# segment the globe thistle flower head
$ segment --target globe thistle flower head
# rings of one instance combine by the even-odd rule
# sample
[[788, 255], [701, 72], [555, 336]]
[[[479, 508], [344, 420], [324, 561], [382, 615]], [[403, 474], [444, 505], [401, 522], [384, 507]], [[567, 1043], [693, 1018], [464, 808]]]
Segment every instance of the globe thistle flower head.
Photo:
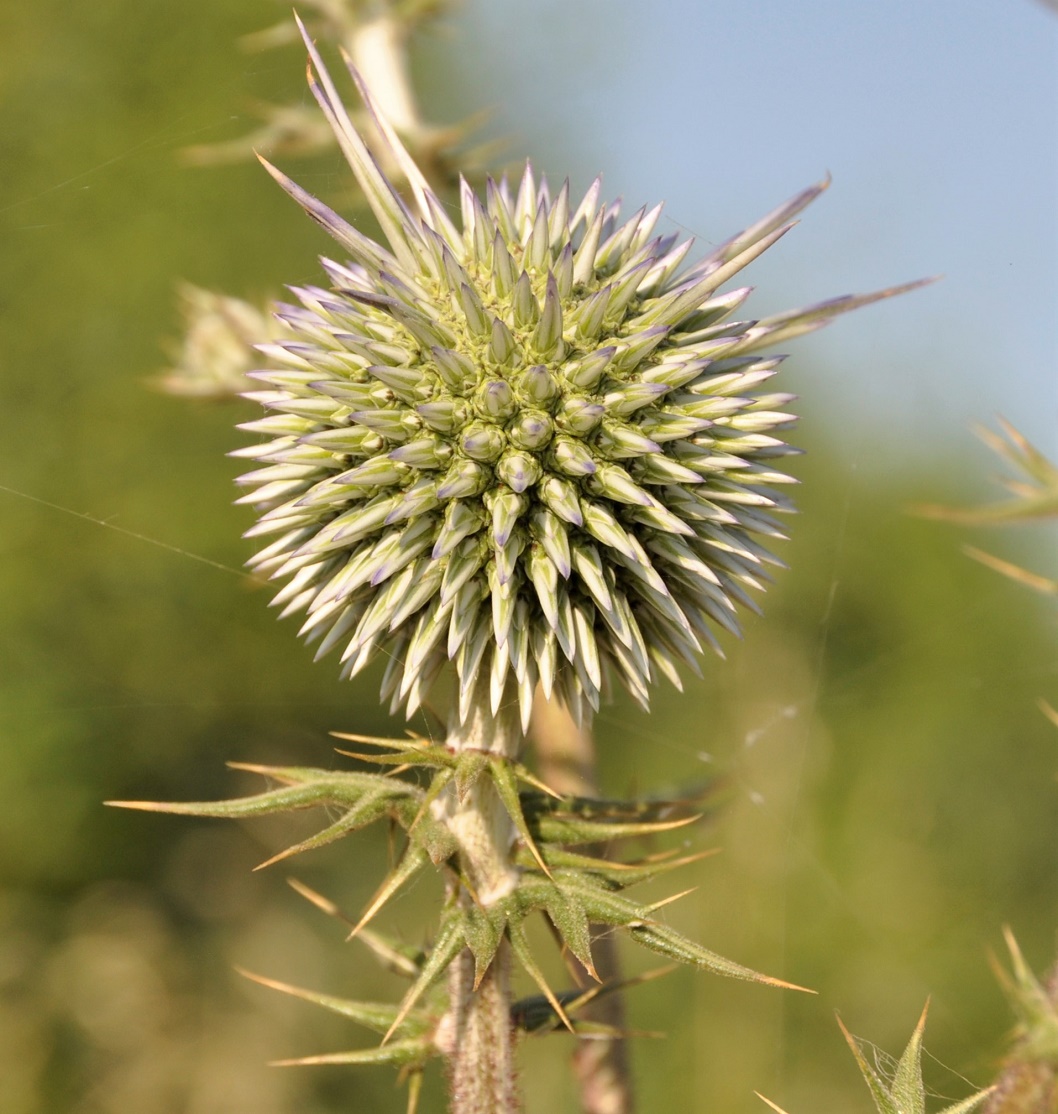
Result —
[[821, 326], [835, 314], [906, 288], [844, 299], [758, 321], [728, 320], [750, 293], [745, 287], [721, 293], [719, 287], [791, 228], [790, 219], [828, 184], [810, 188], [688, 269], [683, 265], [692, 243], [657, 231], [660, 205], [621, 220], [618, 203], [604, 203], [598, 180], [575, 202], [566, 182], [556, 192], [527, 165], [518, 185], [489, 179], [483, 199], [461, 180], [458, 225], [433, 193], [352, 66], [350, 72], [373, 122], [412, 189], [407, 204], [383, 174], [354, 127], [314, 46], [308, 41], [312, 89], [389, 243], [375, 243], [267, 163], [270, 173], [346, 251], [349, 262], [322, 261], [332, 286], [293, 289], [299, 304], [277, 307], [292, 339], [260, 347], [280, 368], [254, 373], [268, 388], [251, 394], [271, 413], [242, 427], [268, 439], [236, 453], [263, 465], [239, 481], [252, 489], [242, 500], [262, 512], [249, 537], [277, 536], [250, 561], [257, 570], [285, 583], [274, 601], [288, 613], [305, 612], [302, 634], [319, 642], [318, 657], [340, 647], [345, 677], [386, 656], [383, 695], [412, 714], [447, 661], [455, 662], [462, 716], [486, 683], [494, 710], [514, 684], [525, 723], [537, 683], [579, 715], [618, 681], [645, 707], [658, 674], [679, 685], [678, 668], [715, 643], [715, 629], [737, 632], [736, 605], [755, 607], [746, 589], [761, 589], [771, 557], [761, 543], [781, 536], [771, 513], [791, 509], [774, 487], [790, 482], [774, 463], [792, 451], [776, 433], [790, 425], [789, 395], [761, 392], [783, 357], [761, 354], [763, 347]]

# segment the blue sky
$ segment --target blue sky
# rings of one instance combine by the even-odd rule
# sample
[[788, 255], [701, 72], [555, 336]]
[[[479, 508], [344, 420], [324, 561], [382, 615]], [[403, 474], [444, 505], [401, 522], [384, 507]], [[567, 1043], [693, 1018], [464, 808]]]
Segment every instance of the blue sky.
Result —
[[609, 195], [623, 195], [629, 207], [664, 198], [668, 216], [707, 243], [725, 238], [827, 171], [834, 183], [785, 240], [747, 273], [758, 289], [748, 308], [754, 315], [933, 274], [945, 275], [936, 286], [849, 318], [797, 345], [789, 379], [811, 412], [821, 413], [854, 453], [892, 452], [893, 466], [939, 439], [970, 449], [969, 425], [1001, 412], [1050, 453], [1058, 451], [1058, 16], [1038, 0], [903, 0], [871, 4], [839, 0], [744, 0], [736, 5], [667, 0], [648, 5], [625, 0], [466, 0], [451, 21], [457, 39], [476, 60], [467, 93], [495, 109], [493, 129], [509, 137], [512, 155], [531, 154], [553, 175], [581, 185], [602, 170]]

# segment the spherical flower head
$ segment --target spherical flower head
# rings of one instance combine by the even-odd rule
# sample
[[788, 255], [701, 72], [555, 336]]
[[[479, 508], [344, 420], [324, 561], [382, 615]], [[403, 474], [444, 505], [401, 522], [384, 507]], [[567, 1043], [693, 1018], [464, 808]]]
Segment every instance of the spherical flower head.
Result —
[[237, 454], [265, 465], [240, 480], [254, 490], [242, 499], [263, 512], [248, 536], [278, 535], [250, 564], [285, 584], [275, 602], [308, 614], [301, 633], [320, 642], [319, 655], [341, 647], [344, 676], [353, 676], [381, 654], [387, 661], [382, 694], [412, 714], [447, 661], [455, 662], [462, 715], [487, 683], [494, 710], [513, 684], [526, 722], [536, 685], [559, 696], [577, 717], [617, 680], [645, 707], [658, 673], [679, 684], [678, 668], [715, 643], [714, 627], [737, 632], [736, 605], [755, 606], [746, 590], [761, 588], [770, 557], [760, 541], [781, 536], [771, 513], [790, 509], [774, 486], [790, 482], [774, 462], [792, 451], [775, 433], [792, 423], [785, 394], [760, 393], [783, 357], [760, 355], [765, 346], [823, 325], [836, 313], [889, 293], [844, 299], [759, 321], [730, 321], [750, 289], [718, 292], [728, 279], [778, 239], [826, 183], [805, 191], [692, 267], [683, 267], [692, 242], [656, 232], [661, 206], [620, 219], [618, 205], [602, 202], [599, 180], [575, 203], [566, 184], [555, 192], [527, 166], [518, 186], [489, 180], [483, 200], [460, 181], [461, 228], [450, 219], [356, 73], [350, 70], [380, 136], [410, 185], [414, 203], [405, 204], [355, 130], [314, 47], [307, 43], [317, 75], [309, 82], [390, 244], [372, 242], [266, 162], [274, 178], [346, 249], [350, 262], [322, 261], [332, 287], [294, 289], [300, 304], [277, 309], [293, 339], [260, 347], [282, 368], [255, 373], [270, 389], [250, 394], [272, 413], [243, 427], [269, 439]]

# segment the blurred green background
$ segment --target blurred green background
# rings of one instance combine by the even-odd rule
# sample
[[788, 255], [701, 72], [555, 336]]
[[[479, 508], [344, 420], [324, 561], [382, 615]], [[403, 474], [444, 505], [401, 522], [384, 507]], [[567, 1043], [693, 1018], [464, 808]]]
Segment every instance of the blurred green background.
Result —
[[[230, 505], [244, 405], [194, 405], [152, 392], [147, 379], [166, 362], [160, 340], [179, 334], [172, 293], [179, 278], [255, 299], [317, 276], [316, 255], [330, 246], [255, 165], [189, 170], [180, 149], [245, 133], [250, 98], [304, 100], [300, 52], [242, 55], [234, 40], [284, 16], [283, 5], [254, 0], [193, 4], [49, 1], [0, 7], [0, 150], [6, 175], [0, 211], [0, 894], [0, 1077], [6, 1114], [281, 1114], [404, 1109], [386, 1072], [264, 1067], [267, 1060], [368, 1044], [368, 1036], [237, 978], [233, 964], [336, 994], [393, 998], [402, 988], [286, 886], [283, 868], [251, 876], [250, 869], [290, 836], [289, 824], [226, 825], [106, 811], [103, 798], [203, 799], [252, 787], [224, 761], [331, 763], [329, 730], [394, 731], [375, 704], [377, 677], [339, 686], [334, 662], [316, 665], [237, 570], [251, 549], [238, 536], [250, 517]], [[633, 992], [630, 1025], [668, 1036], [641, 1038], [634, 1051], [642, 1109], [757, 1110], [756, 1088], [796, 1112], [869, 1109], [869, 1100], [832, 1017], [886, 1049], [900, 1051], [928, 994], [932, 997], [927, 1079], [939, 1094], [958, 1096], [987, 1081], [1011, 1023], [986, 958], [1009, 923], [1037, 968], [1051, 960], [1055, 929], [1058, 735], [1035, 708], [1038, 697], [1058, 698], [1053, 614], [1038, 598], [960, 555], [966, 539], [1045, 568], [1054, 546], [1041, 536], [982, 536], [909, 517], [910, 503], [979, 498], [993, 463], [961, 430], [967, 413], [989, 418], [988, 374], [960, 363], [980, 321], [975, 304], [948, 303], [937, 328], [960, 336], [949, 367], [941, 344], [900, 348], [903, 313], [915, 338], [930, 320], [929, 290], [917, 306], [891, 305], [840, 324], [843, 364], [950, 382], [966, 377], [956, 406], [932, 417], [945, 434], [923, 439], [924, 414], [905, 415], [891, 399], [876, 407], [868, 380], [833, 371], [835, 350], [806, 345], [787, 366], [803, 401], [800, 509], [766, 613], [682, 694], [661, 690], [651, 717], [620, 703], [599, 716], [597, 734], [606, 791], [676, 791], [723, 772], [733, 788], [726, 809], [690, 843], [724, 850], [682, 875], [697, 891], [667, 912], [673, 922], [720, 952], [820, 991], [809, 998], [681, 972]], [[499, 4], [468, 4], [417, 45], [416, 68], [429, 116], [447, 122], [486, 103], [500, 106], [493, 130], [561, 176], [571, 151], [604, 163], [606, 141], [590, 129], [592, 80], [641, 86], [635, 6], [619, 4], [608, 32], [627, 54], [584, 56], [585, 26], [606, 7], [588, 3], [554, 43], [555, 4], [525, 5], [536, 66], [553, 65], [560, 90], [586, 83], [568, 128], [547, 133], [531, 106], [497, 87]], [[369, 833], [296, 863], [292, 872], [355, 912], [375, 888], [387, 861], [385, 833]], [[529, 1113], [575, 1109], [561, 1036], [526, 1042], [523, 1075]], [[721, 209], [709, 232], [724, 237], [805, 182], [783, 174], [723, 225], [742, 188], [734, 148], [753, 131], [716, 120], [725, 157]], [[860, 290], [945, 266], [917, 256], [915, 273], [877, 273], [830, 229], [823, 243]], [[411, 943], [423, 940], [436, 892], [425, 884], [393, 905], [383, 923]], [[766, 309], [846, 291], [799, 286], [800, 260], [813, 255], [810, 218], [791, 266], [763, 297]], [[344, 188], [337, 156], [287, 165], [305, 187], [333, 198]], [[1018, 398], [1032, 434], [1055, 413], [1041, 391], [1054, 364]], [[680, 5], [661, 7], [665, 33], [680, 33]], [[423, 1108], [442, 1109], [441, 1085], [432, 1078]], [[694, 186], [706, 212], [714, 183], [708, 175]], [[628, 951], [629, 969], [648, 970], [651, 957]], [[677, 207], [670, 217], [694, 225], [702, 216]], [[618, 170], [615, 192], [641, 188]], [[825, 390], [840, 377], [839, 405]]]

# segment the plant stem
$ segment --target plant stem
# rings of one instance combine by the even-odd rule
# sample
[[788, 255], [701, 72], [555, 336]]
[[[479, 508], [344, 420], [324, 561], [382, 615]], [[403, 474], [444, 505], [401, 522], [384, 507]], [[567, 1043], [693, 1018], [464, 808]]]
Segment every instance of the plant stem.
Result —
[[[536, 754], [539, 775], [546, 784], [561, 794], [595, 797], [599, 796], [593, 740], [589, 722], [578, 728], [563, 706], [554, 701], [548, 702], [538, 689], [534, 703], [530, 731]], [[623, 1036], [610, 1039], [578, 1042], [573, 1055], [573, 1068], [578, 1084], [583, 1114], [632, 1114], [634, 1107], [627, 1043]], [[615, 938], [612, 933], [603, 932], [594, 937], [592, 948], [597, 974], [604, 983], [619, 981], [621, 976]], [[584, 1010], [584, 1016], [621, 1032], [626, 1028], [623, 995], [614, 993], [597, 1000]], [[586, 984], [591, 980], [576, 965]]]
[[355, 23], [348, 37], [347, 44], [350, 56], [381, 105], [384, 115], [401, 134], [413, 134], [421, 130], [422, 126], [408, 73], [407, 48], [408, 27], [390, 13], [383, 13], [375, 18]]
[[[459, 133], [431, 125], [423, 121], [409, 71], [408, 44], [413, 28], [411, 21], [383, 9], [377, 16], [361, 21], [355, 18], [345, 35], [343, 45], [378, 101], [385, 116], [401, 135], [423, 173], [435, 189], [447, 189], [453, 184], [453, 174], [445, 164], [441, 149]], [[380, 158], [388, 177], [401, 181], [403, 173], [388, 157], [386, 144], [374, 146], [375, 157]]]
[[474, 989], [475, 963], [468, 948], [451, 964], [449, 976], [453, 1047], [448, 1058], [450, 1110], [453, 1114], [516, 1114], [520, 1107], [515, 1084], [513, 1036], [510, 1017], [511, 999], [509, 980], [510, 963], [509, 944], [503, 942], [478, 987]]
[[[514, 1041], [511, 1019], [510, 967], [509, 944], [502, 942], [479, 984], [475, 986], [475, 959], [468, 948], [451, 965], [449, 978], [450, 1006], [441, 1027], [449, 1072], [451, 1114], [515, 1114], [521, 1108], [515, 1088]], [[518, 880], [511, 853], [517, 834], [490, 777], [483, 773], [461, 796], [451, 782], [435, 804], [435, 814], [445, 821], [460, 845], [460, 873], [465, 881], [456, 900], [486, 908], [509, 893]], [[496, 716], [491, 711], [487, 684], [480, 684], [466, 723], [461, 725], [456, 712], [451, 719], [445, 745], [454, 752], [480, 751], [515, 759], [524, 739], [518, 720], [516, 699], [505, 700]]]

